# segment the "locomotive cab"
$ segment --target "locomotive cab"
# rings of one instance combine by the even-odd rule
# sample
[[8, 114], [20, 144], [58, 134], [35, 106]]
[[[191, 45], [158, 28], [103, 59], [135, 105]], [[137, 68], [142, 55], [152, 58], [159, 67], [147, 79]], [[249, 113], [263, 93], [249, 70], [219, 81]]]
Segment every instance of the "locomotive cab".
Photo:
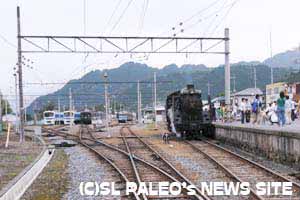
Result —
[[168, 95], [166, 102], [166, 110], [167, 110], [166, 114], [169, 132], [175, 133], [179, 137], [188, 138], [186, 139], [198, 138], [204, 135], [207, 136], [211, 134], [210, 132], [211, 122], [210, 115], [209, 111], [203, 111], [203, 105], [201, 95], [201, 91], [194, 88], [194, 85], [188, 85], [181, 90]]

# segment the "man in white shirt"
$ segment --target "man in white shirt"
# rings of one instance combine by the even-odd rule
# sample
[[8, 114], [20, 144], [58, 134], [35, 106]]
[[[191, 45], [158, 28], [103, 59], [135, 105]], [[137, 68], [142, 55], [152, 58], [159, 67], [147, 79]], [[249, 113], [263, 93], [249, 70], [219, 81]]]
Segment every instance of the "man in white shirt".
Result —
[[290, 99], [289, 100], [289, 96], [286, 96], [285, 107], [286, 125], [287, 124], [291, 124], [291, 117], [292, 107], [292, 103]]
[[239, 109], [241, 113], [241, 123], [244, 124], [245, 120], [246, 105], [245, 99], [243, 97], [242, 100], [240, 104]]

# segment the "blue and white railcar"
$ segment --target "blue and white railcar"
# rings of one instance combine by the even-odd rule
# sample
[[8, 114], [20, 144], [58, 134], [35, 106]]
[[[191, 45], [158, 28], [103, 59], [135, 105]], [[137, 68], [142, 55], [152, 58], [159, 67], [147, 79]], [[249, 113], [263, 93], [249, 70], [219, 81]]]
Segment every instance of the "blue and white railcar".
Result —
[[43, 123], [44, 125], [48, 125], [63, 124], [64, 122], [63, 117], [64, 119], [63, 113], [56, 111], [44, 111], [43, 114]]

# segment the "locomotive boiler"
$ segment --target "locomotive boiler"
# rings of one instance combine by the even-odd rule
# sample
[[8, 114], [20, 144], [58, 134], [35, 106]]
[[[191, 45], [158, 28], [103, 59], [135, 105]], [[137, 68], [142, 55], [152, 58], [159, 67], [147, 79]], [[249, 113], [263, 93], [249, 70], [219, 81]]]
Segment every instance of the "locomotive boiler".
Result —
[[179, 137], [190, 139], [196, 139], [202, 136], [211, 136], [212, 132], [211, 116], [208, 110], [204, 110], [203, 107], [202, 99], [201, 95], [201, 91], [195, 89], [194, 85], [190, 84], [184, 88], [178, 91], [172, 93], [167, 96], [166, 105], [166, 116], [168, 128], [170, 132], [175, 133]]

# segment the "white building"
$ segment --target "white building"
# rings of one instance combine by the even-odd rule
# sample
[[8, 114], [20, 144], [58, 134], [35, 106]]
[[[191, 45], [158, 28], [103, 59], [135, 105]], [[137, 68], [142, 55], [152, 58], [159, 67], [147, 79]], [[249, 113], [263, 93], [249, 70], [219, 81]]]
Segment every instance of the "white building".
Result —
[[[150, 123], [154, 122], [154, 116], [155, 118], [153, 111], [154, 110], [153, 107], [147, 107], [142, 110], [143, 116], [143, 123]], [[165, 121], [165, 117], [166, 113], [165, 111], [165, 107], [160, 105], [157, 105], [156, 108], [156, 121], [159, 122]]]
[[242, 100], [242, 98], [248, 99], [249, 102], [252, 102], [257, 94], [260, 95], [262, 101], [264, 101], [264, 99], [262, 99], [263, 93], [259, 88], [249, 88], [245, 89], [236, 93], [232, 94], [231, 97], [233, 100], [233, 102], [238, 104], [239, 106]]

